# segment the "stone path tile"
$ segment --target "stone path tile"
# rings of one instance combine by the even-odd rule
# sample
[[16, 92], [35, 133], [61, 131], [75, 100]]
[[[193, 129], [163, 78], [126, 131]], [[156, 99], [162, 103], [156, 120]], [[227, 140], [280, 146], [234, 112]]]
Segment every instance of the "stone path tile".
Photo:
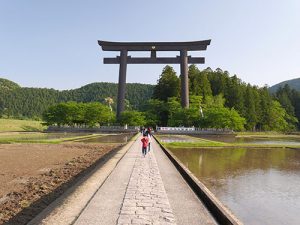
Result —
[[117, 224], [120, 225], [131, 224], [172, 225], [176, 224], [175, 218], [172, 211], [159, 171], [155, 156], [151, 150], [144, 158], [142, 155], [137, 156], [129, 182], [126, 191]]

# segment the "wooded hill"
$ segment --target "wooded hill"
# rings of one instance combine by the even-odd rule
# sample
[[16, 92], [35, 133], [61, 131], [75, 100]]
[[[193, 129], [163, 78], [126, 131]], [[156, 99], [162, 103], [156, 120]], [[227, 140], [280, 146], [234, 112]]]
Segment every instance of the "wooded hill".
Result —
[[269, 89], [271, 93], [275, 93], [280, 87], [283, 88], [286, 84], [292, 89], [297, 90], [295, 91], [300, 91], [300, 78], [295, 78], [297, 79], [294, 79], [283, 81], [270, 87]]
[[[152, 106], [146, 111], [146, 116], [154, 121], [169, 125], [176, 126], [180, 125], [221, 128], [230, 128], [236, 130], [243, 130], [243, 126], [248, 130], [269, 130], [286, 131], [295, 129], [300, 118], [300, 93], [286, 86], [279, 89], [275, 94], [270, 94], [267, 87], [259, 87], [248, 84], [239, 79], [236, 75], [232, 75], [218, 68], [214, 70], [207, 68], [203, 70], [199, 70], [195, 65], [190, 65], [189, 71], [190, 109], [182, 109], [179, 107], [180, 81], [172, 67], [166, 66], [163, 71], [159, 79], [158, 83], [155, 87], [153, 97], [165, 103], [153, 102]], [[199, 109], [201, 106], [203, 110], [203, 115], [199, 117]], [[149, 115], [149, 109], [157, 107], [155, 106], [159, 106]], [[161, 111], [160, 115], [158, 119], [154, 117], [154, 113], [157, 114]]]
[[[116, 106], [117, 84], [104, 82], [98, 83], [92, 83], [77, 89], [59, 91], [54, 89], [40, 88], [33, 88], [21, 87], [17, 84], [6, 79], [0, 78], [0, 116], [5, 115], [9, 117], [22, 118], [34, 118], [36, 117], [41, 118], [42, 114], [52, 105], [62, 102], [74, 101], [77, 102], [98, 102], [105, 103], [105, 98], [109, 97], [113, 98], [114, 102], [112, 105], [113, 109]], [[128, 83], [126, 87], [126, 109], [135, 109], [139, 110], [141, 105], [149, 99], [151, 98], [154, 86], [148, 84]]]
[[[190, 109], [182, 109], [180, 105], [180, 77], [170, 65], [164, 68], [159, 78], [157, 85], [137, 84], [127, 84], [126, 103], [126, 124], [132, 124], [136, 119], [133, 109], [142, 112], [138, 116], [144, 117], [145, 125], [210, 127], [219, 128], [230, 128], [236, 130], [267, 130], [290, 131], [299, 128], [300, 112], [300, 93], [286, 85], [278, 89], [275, 93], [271, 94], [266, 86], [262, 88], [245, 83], [236, 76], [220, 69], [213, 70], [209, 68], [200, 71], [195, 65], [190, 65], [189, 71]], [[93, 83], [74, 90], [59, 91], [52, 89], [30, 88], [23, 88], [9, 80], [1, 79], [0, 84], [0, 115], [12, 116], [19, 118], [26, 117], [30, 118], [39, 117], [53, 105], [62, 102], [99, 102], [108, 105], [104, 98], [112, 97], [114, 101], [112, 107], [115, 111], [117, 91], [117, 84], [111, 83]], [[76, 119], [70, 123], [77, 123]]]

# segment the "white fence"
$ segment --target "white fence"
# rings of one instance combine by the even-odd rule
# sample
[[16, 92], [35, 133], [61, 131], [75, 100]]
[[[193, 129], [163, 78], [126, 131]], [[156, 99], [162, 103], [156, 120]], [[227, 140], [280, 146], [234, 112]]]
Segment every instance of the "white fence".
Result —
[[159, 133], [171, 133], [169, 134], [176, 133], [183, 133], [200, 134], [206, 134], [225, 133], [233, 133], [233, 130], [225, 128], [205, 128], [187, 127], [156, 127], [156, 131]]

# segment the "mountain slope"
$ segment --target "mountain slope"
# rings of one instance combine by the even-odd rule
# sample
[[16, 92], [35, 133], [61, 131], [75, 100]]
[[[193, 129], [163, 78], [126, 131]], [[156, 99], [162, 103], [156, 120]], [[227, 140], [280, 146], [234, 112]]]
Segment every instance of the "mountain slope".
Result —
[[14, 82], [11, 81], [3, 78], [0, 78], [0, 91], [8, 91], [13, 90], [17, 88], [20, 88], [20, 86]]
[[294, 78], [296, 79], [287, 80], [274, 85], [269, 88], [269, 89], [271, 93], [275, 93], [278, 88], [281, 87], [285, 86], [285, 84], [288, 84], [291, 88], [296, 90], [299, 91], [300, 91], [300, 78]]
[[[24, 88], [8, 80], [2, 79], [5, 81], [1, 83], [1, 78], [0, 84], [4, 84], [2, 89], [7, 91], [0, 91], [0, 118], [2, 114], [20, 118], [26, 117], [31, 118], [36, 117], [40, 117], [45, 110], [50, 106], [57, 103], [70, 101], [83, 102], [100, 102], [105, 103], [105, 97], [112, 97], [114, 101], [113, 107], [116, 107], [117, 89], [118, 84], [105, 82], [99, 83], [92, 83], [77, 89], [60, 91], [52, 89], [42, 88]], [[147, 100], [151, 98], [154, 85], [134, 83], [128, 83], [126, 86], [126, 95], [125, 97], [128, 101], [131, 107], [138, 110]]]

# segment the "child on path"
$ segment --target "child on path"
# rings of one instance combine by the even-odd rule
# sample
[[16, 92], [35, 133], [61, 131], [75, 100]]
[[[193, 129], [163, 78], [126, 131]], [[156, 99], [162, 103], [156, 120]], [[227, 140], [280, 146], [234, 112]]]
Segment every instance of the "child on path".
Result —
[[147, 135], [143, 134], [143, 136], [141, 140], [142, 144], [142, 153], [144, 157], [145, 157], [145, 156], [147, 152], [148, 143], [148, 139]]

